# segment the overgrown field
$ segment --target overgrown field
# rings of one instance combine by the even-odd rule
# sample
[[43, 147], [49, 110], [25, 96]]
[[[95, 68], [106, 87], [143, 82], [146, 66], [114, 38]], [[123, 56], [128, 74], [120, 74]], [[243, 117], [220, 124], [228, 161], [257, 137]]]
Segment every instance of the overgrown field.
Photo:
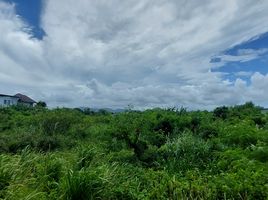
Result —
[[262, 114], [260, 109], [251, 103], [247, 103], [243, 105], [231, 107], [219, 107], [212, 112], [202, 111], [189, 112], [184, 109], [154, 109], [141, 112], [129, 110], [123, 113], [115, 114], [104, 112], [97, 113], [75, 109], [55, 109], [14, 107], [10, 108], [0, 108], [0, 199], [23, 199], [27, 200], [62, 199], [82, 200], [87, 199], [249, 199], [268, 199], [268, 115]]

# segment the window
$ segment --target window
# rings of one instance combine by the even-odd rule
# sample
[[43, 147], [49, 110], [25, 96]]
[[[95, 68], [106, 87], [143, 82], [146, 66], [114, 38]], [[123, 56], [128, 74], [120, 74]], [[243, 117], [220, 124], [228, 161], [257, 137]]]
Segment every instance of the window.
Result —
[[12, 101], [11, 103], [11, 100], [4, 100], [4, 105], [11, 105]]

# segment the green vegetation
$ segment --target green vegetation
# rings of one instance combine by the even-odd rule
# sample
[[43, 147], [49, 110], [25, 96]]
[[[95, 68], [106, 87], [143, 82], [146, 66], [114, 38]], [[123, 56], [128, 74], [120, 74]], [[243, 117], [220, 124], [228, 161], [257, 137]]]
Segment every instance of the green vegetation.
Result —
[[41, 104], [34, 108], [16, 107], [0, 108], [0, 199], [42, 199], [77, 199], [81, 200], [88, 199], [268, 199], [268, 115], [262, 114], [260, 108], [255, 106], [251, 103], [232, 107], [220, 107], [211, 112], [203, 111], [196, 111], [188, 112], [184, 109], [154, 109], [141, 112], [129, 110], [125, 112], [116, 114], [102, 111], [96, 112], [89, 110], [82, 111], [78, 109], [46, 109], [45, 104]]

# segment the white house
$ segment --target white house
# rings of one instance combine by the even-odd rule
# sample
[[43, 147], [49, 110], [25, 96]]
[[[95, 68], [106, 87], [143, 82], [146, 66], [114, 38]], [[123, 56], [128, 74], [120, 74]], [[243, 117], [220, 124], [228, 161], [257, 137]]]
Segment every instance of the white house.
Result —
[[17, 105], [19, 98], [14, 96], [8, 95], [0, 94], [0, 106], [6, 106]]
[[25, 95], [21, 94], [17, 93], [19, 94], [13, 95], [15, 96], [10, 95], [0, 94], [0, 107], [5, 107], [15, 105], [21, 104], [19, 105], [24, 105], [32, 107], [36, 102], [32, 99], [29, 97]]

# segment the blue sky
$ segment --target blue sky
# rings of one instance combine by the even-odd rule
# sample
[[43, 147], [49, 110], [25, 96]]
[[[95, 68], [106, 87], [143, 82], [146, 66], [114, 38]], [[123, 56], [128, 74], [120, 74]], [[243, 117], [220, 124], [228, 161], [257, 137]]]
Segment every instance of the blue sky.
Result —
[[220, 105], [232, 105], [252, 101], [261, 106], [268, 106], [268, 64], [268, 16], [267, 12], [268, 4], [265, 0], [254, 1], [230, 0], [219, 2], [208, 0], [204, 3], [191, 0], [186, 2], [182, 0], [128, 0], [123, 2], [119, 0], [104, 1], [94, 0], [45, 0], [0, 0], [0, 31], [6, 33], [0, 40], [0, 93], [25, 93], [36, 99], [45, 101], [51, 106], [65, 106], [74, 107], [79, 106], [120, 108], [132, 104], [137, 108], [183, 106], [194, 109], [210, 109]]
[[[253, 59], [248, 61], [242, 61], [244, 60], [236, 61], [231, 62], [233, 61], [228, 62], [219, 68], [214, 70], [216, 72], [223, 72], [227, 74], [223, 77], [229, 79], [233, 81], [238, 77], [247, 81], [248, 82], [250, 81], [248, 76], [238, 75], [237, 73], [242, 71], [245, 72], [249, 72], [248, 74], [256, 72], [260, 72], [262, 74], [267, 74], [268, 72], [268, 52], [265, 52]], [[239, 50], [244, 49], [259, 50], [268, 48], [268, 33], [264, 33], [241, 44], [235, 46], [222, 52], [222, 54], [228, 55], [237, 56]], [[216, 55], [212, 60], [211, 62], [214, 63], [220, 62], [220, 58], [219, 60]]]
[[45, 34], [43, 28], [42, 30], [40, 22], [42, 7], [42, 0], [3, 0], [8, 3], [13, 3], [17, 5], [15, 7], [16, 11], [17, 15], [18, 15], [24, 19], [32, 28], [31, 31], [32, 29], [33, 36], [39, 39], [42, 39], [44, 35]]

